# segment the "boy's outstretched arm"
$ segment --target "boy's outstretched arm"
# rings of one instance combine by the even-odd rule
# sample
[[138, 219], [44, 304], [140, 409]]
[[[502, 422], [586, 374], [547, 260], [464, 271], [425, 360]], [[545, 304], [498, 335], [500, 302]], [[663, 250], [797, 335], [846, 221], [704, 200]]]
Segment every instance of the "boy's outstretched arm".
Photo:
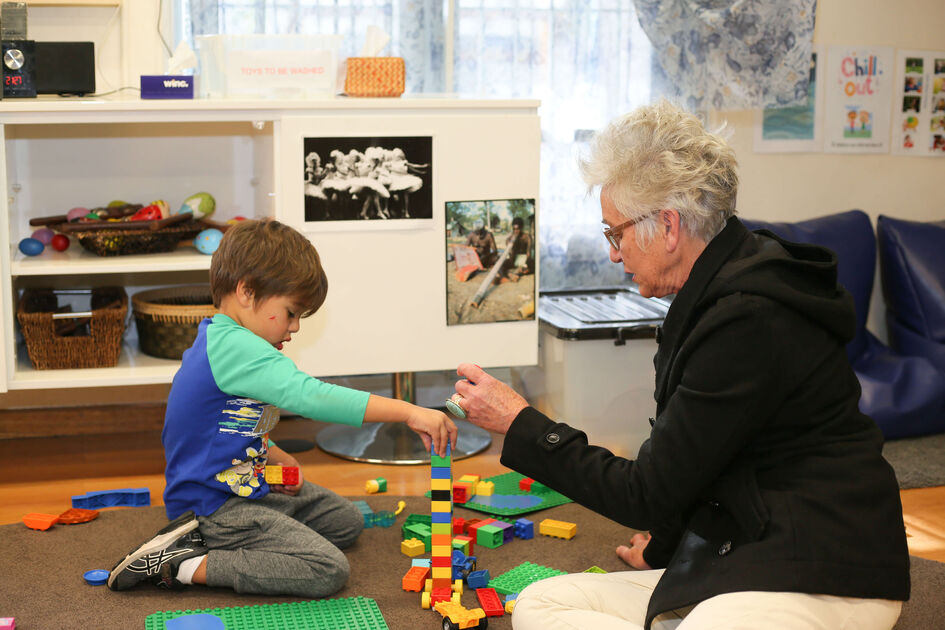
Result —
[[421, 437], [427, 450], [433, 445], [437, 454], [445, 457], [447, 443], [455, 450], [457, 435], [457, 429], [454, 423], [444, 413], [437, 410], [420, 407], [404, 401], [371, 394], [368, 401], [363, 420], [365, 422], [403, 422]]

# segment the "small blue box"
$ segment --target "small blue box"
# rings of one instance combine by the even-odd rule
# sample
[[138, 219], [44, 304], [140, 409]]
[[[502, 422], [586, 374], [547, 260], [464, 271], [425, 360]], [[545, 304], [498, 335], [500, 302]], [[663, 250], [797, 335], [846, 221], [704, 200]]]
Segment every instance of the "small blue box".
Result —
[[141, 99], [194, 99], [194, 77], [187, 75], [140, 75]]

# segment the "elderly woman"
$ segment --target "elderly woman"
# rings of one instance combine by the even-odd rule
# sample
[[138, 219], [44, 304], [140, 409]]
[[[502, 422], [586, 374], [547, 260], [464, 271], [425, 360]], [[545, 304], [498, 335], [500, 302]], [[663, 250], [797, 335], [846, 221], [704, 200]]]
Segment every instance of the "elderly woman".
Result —
[[512, 618], [516, 630], [643, 628], [892, 629], [909, 594], [909, 561], [896, 478], [881, 455], [882, 435], [873, 421], [858, 411], [859, 385], [843, 349], [855, 333], [852, 297], [837, 283], [836, 255], [824, 248], [787, 242], [768, 232], [750, 233], [734, 215], [737, 184], [735, 153], [720, 136], [707, 132], [696, 118], [666, 102], [639, 109], [613, 122], [597, 136], [582, 169], [588, 187], [599, 188], [603, 222], [612, 260], [633, 275], [644, 297], [676, 294], [657, 339], [655, 398], [658, 406], [650, 437], [632, 461], [590, 444], [584, 432], [540, 414], [516, 393], [472, 364], [461, 364], [453, 402], [477, 425], [505, 434], [501, 462], [613, 520], [649, 534], [637, 534], [617, 554], [639, 571], [561, 576], [536, 582], [521, 593]]

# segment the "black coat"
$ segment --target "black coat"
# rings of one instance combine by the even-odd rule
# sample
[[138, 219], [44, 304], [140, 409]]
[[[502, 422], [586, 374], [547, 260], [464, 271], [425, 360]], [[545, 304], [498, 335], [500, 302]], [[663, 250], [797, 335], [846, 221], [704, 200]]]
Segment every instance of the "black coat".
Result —
[[657, 413], [649, 439], [642, 445], [635, 461], [618, 457], [601, 447], [589, 446], [585, 433], [527, 408], [516, 417], [506, 436], [500, 462], [629, 527], [652, 531], [644, 556], [650, 566], [667, 568], [649, 601], [647, 628], [655, 615], [724, 593], [750, 590], [804, 592], [840, 596], [905, 600], [909, 597], [909, 561], [897, 482], [890, 466], [881, 456], [883, 437], [874, 422], [857, 410], [860, 388], [843, 347], [853, 337], [855, 322], [852, 297], [837, 283], [835, 254], [823, 248], [786, 242], [767, 232], [751, 233], [734, 217], [702, 253], [664, 319], [655, 360]]

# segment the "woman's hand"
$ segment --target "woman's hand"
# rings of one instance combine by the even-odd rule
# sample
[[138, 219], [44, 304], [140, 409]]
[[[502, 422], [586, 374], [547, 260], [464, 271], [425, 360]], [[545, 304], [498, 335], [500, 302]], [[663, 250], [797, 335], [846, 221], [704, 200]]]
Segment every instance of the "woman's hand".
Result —
[[455, 388], [457, 393], [451, 399], [465, 411], [468, 420], [485, 429], [502, 434], [506, 433], [513, 420], [525, 408], [529, 406], [525, 399], [505, 384], [492, 377], [476, 365], [463, 362], [457, 369], [457, 373], [465, 379], [457, 382]]
[[644, 570], [652, 569], [646, 562], [643, 557], [643, 552], [647, 545], [650, 539], [650, 535], [646, 532], [641, 533], [637, 533], [631, 538], [630, 547], [621, 545], [616, 548], [616, 553], [620, 559], [635, 569]]

